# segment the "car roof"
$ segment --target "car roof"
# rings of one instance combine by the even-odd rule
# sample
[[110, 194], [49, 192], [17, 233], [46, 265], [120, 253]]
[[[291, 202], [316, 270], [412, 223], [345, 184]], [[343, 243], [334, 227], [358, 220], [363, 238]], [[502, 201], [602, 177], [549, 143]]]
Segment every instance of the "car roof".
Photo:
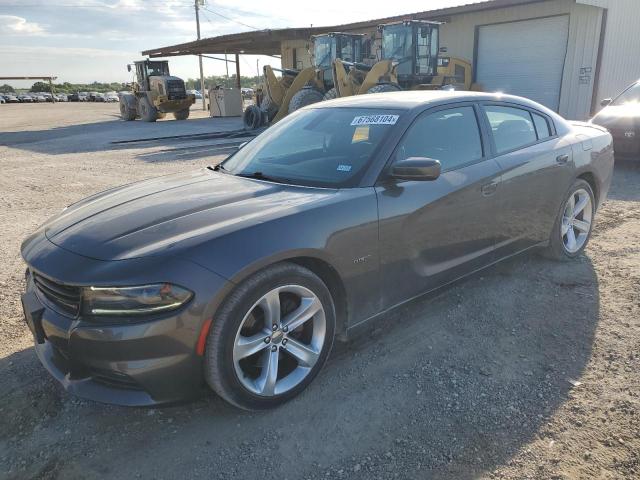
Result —
[[314, 104], [309, 107], [314, 108], [349, 107], [372, 108], [410, 110], [454, 102], [471, 101], [496, 101], [517, 103], [539, 109], [545, 109], [540, 105], [525, 98], [499, 93], [495, 93], [464, 91], [438, 90], [415, 90], [413, 91], [405, 91], [378, 93], [370, 95], [356, 95]]

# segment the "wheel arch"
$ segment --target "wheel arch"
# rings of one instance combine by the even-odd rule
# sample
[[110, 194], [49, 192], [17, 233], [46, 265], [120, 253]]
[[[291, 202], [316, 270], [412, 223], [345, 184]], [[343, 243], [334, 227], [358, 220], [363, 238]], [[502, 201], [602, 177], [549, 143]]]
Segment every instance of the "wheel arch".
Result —
[[286, 261], [297, 264], [311, 271], [320, 278], [329, 290], [333, 299], [336, 312], [336, 335], [340, 338], [346, 331], [348, 312], [348, 305], [345, 285], [342, 278], [336, 269], [328, 262], [316, 257], [301, 256], [288, 259]]
[[595, 205], [597, 206], [599, 203], [599, 196], [598, 183], [593, 173], [589, 171], [587, 171], [580, 174], [577, 178], [585, 181], [589, 184], [592, 190], [594, 195]]
[[[304, 250], [290, 252], [286, 254], [277, 255], [260, 261], [246, 267], [229, 279], [232, 285], [231, 291], [238, 285], [258, 272], [275, 265], [288, 262], [304, 267], [319, 277], [327, 287], [332, 296], [336, 312], [336, 335], [343, 340], [348, 324], [348, 317], [349, 313], [346, 286], [343, 277], [330, 259], [320, 252]], [[225, 302], [222, 298], [218, 307]], [[230, 294], [229, 290], [224, 297]]]

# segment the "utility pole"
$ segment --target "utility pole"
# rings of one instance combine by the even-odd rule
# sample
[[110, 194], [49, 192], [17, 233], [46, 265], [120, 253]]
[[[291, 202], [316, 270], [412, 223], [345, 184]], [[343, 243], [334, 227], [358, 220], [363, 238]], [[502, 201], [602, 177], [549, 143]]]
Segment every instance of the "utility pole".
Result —
[[[202, 110], [206, 112], [205, 88], [203, 70], [202, 55], [198, 55], [199, 61], [200, 80], [202, 100]], [[199, 11], [199, 6], [204, 4], [204, 0], [195, 0], [195, 10], [197, 30], [197, 39], [200, 40], [201, 38], [200, 30]]]

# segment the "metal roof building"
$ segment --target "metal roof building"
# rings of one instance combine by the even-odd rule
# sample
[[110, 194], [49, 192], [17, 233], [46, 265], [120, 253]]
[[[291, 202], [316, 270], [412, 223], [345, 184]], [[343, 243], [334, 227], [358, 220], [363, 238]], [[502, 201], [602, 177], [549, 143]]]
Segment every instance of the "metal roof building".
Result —
[[299, 68], [311, 65], [310, 37], [320, 33], [339, 31], [365, 33], [372, 41], [372, 55], [379, 47], [378, 24], [407, 19], [425, 19], [445, 22], [440, 28], [440, 49], [443, 55], [463, 58], [472, 62], [474, 79], [486, 91], [502, 91], [531, 98], [544, 104], [571, 119], [587, 119], [603, 98], [614, 96], [630, 83], [640, 77], [640, 37], [637, 28], [640, 23], [640, 0], [490, 0], [478, 3], [333, 26], [253, 31], [216, 37], [141, 52], [154, 57], [162, 56], [223, 53], [281, 55], [282, 67]]

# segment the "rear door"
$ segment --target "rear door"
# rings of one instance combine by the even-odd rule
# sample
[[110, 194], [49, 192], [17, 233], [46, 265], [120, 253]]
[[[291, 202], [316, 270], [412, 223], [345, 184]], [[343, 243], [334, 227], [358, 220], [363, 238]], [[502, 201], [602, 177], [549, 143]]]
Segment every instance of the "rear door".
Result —
[[410, 157], [426, 157], [438, 160], [442, 163], [442, 175], [434, 181], [403, 181], [384, 177], [376, 188], [379, 212], [382, 299], [383, 307], [387, 308], [446, 283], [493, 261], [496, 223], [495, 218], [499, 188], [499, 168], [495, 160], [488, 158], [489, 150], [483, 143], [479, 119], [480, 111], [471, 103], [462, 103], [429, 110], [417, 118], [400, 141], [391, 162]]
[[482, 103], [483, 119], [490, 134], [490, 146], [501, 171], [500, 205], [496, 212], [497, 234], [496, 255], [500, 258], [523, 250], [548, 239], [561, 202], [571, 181], [573, 173], [573, 159], [571, 145], [564, 138], [558, 137], [552, 119], [541, 112], [516, 104], [496, 102]]

